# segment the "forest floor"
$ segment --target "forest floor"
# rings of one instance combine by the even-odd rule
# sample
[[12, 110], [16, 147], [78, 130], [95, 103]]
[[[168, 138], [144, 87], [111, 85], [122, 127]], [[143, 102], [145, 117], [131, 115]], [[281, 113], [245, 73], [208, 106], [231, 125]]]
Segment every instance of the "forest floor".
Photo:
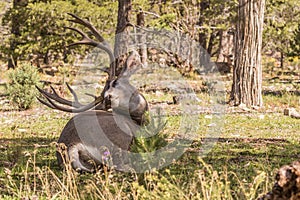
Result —
[[[87, 174], [81, 175], [77, 173], [64, 175], [56, 164], [55, 151], [55, 144], [64, 126], [73, 115], [50, 109], [36, 102], [31, 110], [19, 111], [11, 105], [4, 91], [6, 81], [1, 74], [0, 89], [0, 148], [2, 153], [0, 157], [0, 197], [4, 199], [51, 198], [66, 199], [70, 198], [79, 199], [89, 198], [112, 199], [154, 199], [158, 197], [181, 199], [190, 199], [194, 194], [196, 199], [213, 199], [219, 197], [227, 199], [254, 199], [269, 190], [272, 186], [275, 174], [279, 167], [299, 159], [299, 147], [300, 121], [283, 114], [283, 109], [293, 107], [300, 112], [299, 91], [297, 77], [290, 81], [286, 81], [286, 76], [275, 78], [264, 78], [264, 107], [258, 110], [242, 107], [231, 107], [227, 105], [223, 107], [221, 119], [216, 121], [211, 110], [206, 108], [211, 106], [211, 96], [206, 93], [203, 79], [198, 81], [195, 77], [187, 81], [192, 86], [199, 101], [197, 103], [200, 109], [196, 113], [200, 126], [183, 155], [166, 167], [157, 172], [138, 174], [136, 179], [129, 174], [121, 174], [107, 171], [102, 175], [93, 175]], [[182, 107], [172, 104], [172, 98], [174, 94], [163, 88], [152, 90], [148, 88], [159, 87], [146, 82], [146, 89], [141, 87], [152, 108], [161, 107], [168, 117], [166, 131], [173, 139], [176, 131], [174, 127], [180, 127]], [[221, 132], [217, 134], [211, 134], [212, 125], [217, 123]], [[229, 88], [230, 82], [230, 76], [225, 76], [225, 88]], [[205, 152], [205, 145], [209, 146], [209, 151]], [[68, 178], [74, 179], [74, 184], [70, 183]], [[65, 87], [59, 84], [57, 88]], [[91, 188], [97, 189], [91, 193]], [[62, 81], [53, 79], [52, 81]]]

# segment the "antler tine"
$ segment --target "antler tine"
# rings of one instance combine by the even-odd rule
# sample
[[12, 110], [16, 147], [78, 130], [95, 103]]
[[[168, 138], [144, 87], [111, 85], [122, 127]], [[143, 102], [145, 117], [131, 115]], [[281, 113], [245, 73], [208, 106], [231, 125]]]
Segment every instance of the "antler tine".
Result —
[[57, 96], [59, 96], [55, 89], [51, 86], [53, 85], [50, 85], [50, 87], [53, 93]]
[[94, 95], [89, 93], [85, 93], [86, 95], [94, 98], [95, 99], [98, 97]]
[[[95, 40], [81, 30], [76, 28], [68, 27], [64, 27], [76, 32], [81, 35], [82, 39], [67, 46], [83, 45], [87, 45], [95, 47], [100, 49], [106, 52], [109, 56], [110, 61], [110, 65], [108, 69], [103, 69], [110, 76], [106, 82], [105, 88], [109, 84], [111, 80], [115, 78], [115, 72], [116, 64], [115, 57], [113, 51], [108, 42], [103, 38], [95, 27], [88, 21], [80, 18], [72, 13], [67, 13], [74, 18], [69, 21], [82, 25], [90, 30], [95, 38]], [[94, 101], [85, 105], [79, 103], [77, 95], [73, 89], [71, 88], [69, 84], [66, 84], [69, 90], [73, 96], [74, 101], [67, 100], [59, 96], [58, 94], [52, 86], [50, 85], [52, 92], [48, 92], [36, 86], [39, 92], [44, 96], [47, 101], [41, 98], [37, 98], [41, 103], [51, 108], [56, 109], [67, 112], [76, 112], [74, 113], [82, 112], [88, 110], [92, 108], [97, 108], [104, 100], [103, 90], [100, 96], [96, 96], [88, 94], [88, 96], [94, 97]], [[62, 105], [68, 105], [66, 106]]]
[[76, 105], [76, 102], [73, 106], [73, 102], [62, 98], [59, 96], [58, 95], [54, 88], [51, 86], [52, 91], [54, 91], [53, 94], [49, 93], [42, 89], [37, 86], [36, 87], [42, 95], [48, 99], [52, 99], [62, 104], [75, 107], [77, 106], [78, 108], [78, 105]]
[[110, 47], [103, 44], [95, 41], [90, 38], [84, 33], [79, 29], [71, 27], [64, 27], [79, 33], [82, 37], [83, 38], [79, 41], [73, 43], [67, 46], [71, 47], [70, 46], [80, 45], [84, 44], [85, 45], [89, 45], [103, 50], [108, 53], [110, 61], [110, 69], [113, 69], [106, 73], [110, 74], [109, 75], [109, 79], [110, 79], [114, 78], [115, 74], [115, 58], [113, 53]]
[[[50, 86], [53, 92], [53, 94], [49, 93], [44, 90], [43, 90], [37, 86], [36, 87], [42, 95], [46, 98], [48, 102], [45, 101], [37, 97], [38, 100], [43, 104], [53, 109], [57, 109], [62, 111], [69, 112], [77, 113], [85, 111], [92, 108], [96, 106], [103, 101], [103, 97], [101, 96], [88, 95], [94, 97], [94, 101], [86, 105], [81, 105], [83, 104], [79, 103], [78, 98], [75, 92], [70, 86], [68, 83], [67, 86], [68, 88], [72, 94], [74, 98], [74, 102], [64, 99], [60, 97], [52, 86]], [[70, 106], [70, 108], [64, 107], [54, 102], [53, 100], [57, 101], [58, 103]]]
[[75, 102], [73, 102], [74, 105], [74, 103], [77, 105], [73, 107], [79, 107], [84, 106], [80, 103], [79, 103], [77, 95], [73, 89], [72, 89], [68, 83], [66, 83], [67, 86], [73, 97]]
[[75, 19], [71, 20], [68, 20], [75, 23], [80, 24], [88, 28], [93, 34], [97, 39], [98, 41], [102, 42], [105, 46], [109, 46], [109, 45], [105, 40], [94, 26], [88, 21], [80, 18], [74, 14], [70, 13], [66, 13], [69, 15], [73, 17]]
[[74, 18], [75, 19], [68, 20], [70, 21], [84, 26], [88, 28], [96, 38], [99, 42], [97, 42], [88, 37], [87, 35], [80, 30], [75, 28], [67, 27], [66, 28], [70, 29], [77, 32], [78, 33], [82, 36], [82, 40], [71, 44], [69, 46], [84, 44], [92, 46], [99, 48], [103, 50], [109, 54], [110, 62], [110, 69], [112, 69], [108, 72], [107, 72], [109, 75], [109, 80], [113, 79], [115, 76], [115, 59], [112, 48], [110, 46], [101, 35], [98, 31], [89, 21], [82, 19], [75, 15], [71, 13], [66, 13], [68, 14]]
[[113, 55], [109, 55], [112, 56], [114, 59], [114, 55], [112, 53], [112, 50], [107, 46], [101, 43], [97, 42], [90, 38], [81, 30], [76, 28], [70, 27], [64, 27], [66, 28], [74, 31], [78, 33], [82, 36], [82, 39], [79, 41], [68, 45], [69, 47], [72, 46], [83, 44], [89, 45], [92, 46], [97, 47], [105, 51], [109, 54], [111, 54]]
[[[88, 110], [94, 107], [103, 101], [103, 97], [99, 96], [100, 97], [96, 97], [94, 101], [84, 106], [77, 108], [68, 108], [61, 106], [57, 104], [49, 98], [48, 97], [44, 97], [50, 102], [48, 103], [40, 99], [42, 103], [52, 108], [67, 112], [78, 113]], [[48, 104], [50, 103], [51, 105]]]
[[38, 101], [47, 106], [53, 109], [55, 109], [55, 107], [51, 104], [45, 101], [38, 97], [35, 97], [39, 100]]

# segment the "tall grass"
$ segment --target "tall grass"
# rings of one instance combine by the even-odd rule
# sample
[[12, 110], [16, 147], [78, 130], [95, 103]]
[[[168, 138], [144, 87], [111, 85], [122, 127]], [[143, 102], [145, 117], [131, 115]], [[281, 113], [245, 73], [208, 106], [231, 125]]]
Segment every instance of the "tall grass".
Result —
[[199, 199], [207, 200], [216, 199], [224, 200], [237, 199], [245, 199], [250, 200], [256, 198], [267, 191], [268, 179], [265, 172], [259, 172], [250, 184], [245, 180], [241, 180], [239, 176], [233, 172], [228, 171], [225, 164], [222, 171], [215, 171], [212, 166], [205, 163], [201, 158], [196, 158], [200, 168], [189, 170], [181, 170], [179, 166], [171, 166], [162, 170], [158, 170], [147, 171], [142, 174], [117, 172], [111, 169], [104, 168], [93, 174], [81, 174], [73, 170], [67, 160], [64, 170], [52, 169], [50, 166], [40, 165], [36, 163], [39, 152], [39, 146], [36, 146], [32, 153], [24, 153], [27, 158], [27, 162], [24, 168], [20, 168], [16, 167], [11, 170], [5, 168], [4, 175], [6, 177], [0, 180], [1, 190], [0, 199], [101, 199], [105, 200], [128, 199]]

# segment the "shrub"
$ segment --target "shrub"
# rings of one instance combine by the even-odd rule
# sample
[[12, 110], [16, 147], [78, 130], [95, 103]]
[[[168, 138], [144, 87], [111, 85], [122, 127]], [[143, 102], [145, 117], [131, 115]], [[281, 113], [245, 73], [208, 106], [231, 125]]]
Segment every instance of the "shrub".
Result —
[[19, 110], [24, 110], [29, 109], [32, 105], [37, 94], [37, 89], [36, 91], [35, 85], [40, 85], [38, 72], [36, 68], [30, 64], [29, 63], [25, 63], [23, 64], [17, 68], [9, 72], [8, 77], [9, 77], [9, 81], [6, 88], [7, 89], [7, 93], [10, 100], [12, 102], [17, 106], [18, 106]]
[[[158, 150], [168, 145], [168, 139], [170, 135], [164, 132], [167, 121], [161, 117], [160, 108], [157, 111], [157, 116], [150, 116], [149, 112], [147, 125], [141, 128], [136, 134], [134, 138], [133, 144], [130, 149], [132, 152], [140, 154], [142, 160], [136, 159], [138, 160], [131, 160], [136, 164], [134, 165], [145, 171], [150, 170], [161, 166], [156, 166], [162, 161], [161, 156], [167, 156], [168, 151], [162, 153]], [[136, 163], [140, 161], [142, 163]]]

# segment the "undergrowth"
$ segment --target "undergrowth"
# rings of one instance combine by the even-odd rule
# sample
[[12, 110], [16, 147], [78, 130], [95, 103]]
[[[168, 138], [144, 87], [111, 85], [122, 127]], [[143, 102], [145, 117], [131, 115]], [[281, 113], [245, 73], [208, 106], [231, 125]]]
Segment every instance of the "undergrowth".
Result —
[[[1, 143], [0, 148], [2, 152], [0, 159], [0, 199], [127, 199], [238, 199], [255, 199], [262, 194], [267, 192], [272, 186], [277, 168], [298, 158], [299, 142], [297, 135], [299, 124], [296, 120], [279, 113], [268, 114], [260, 113], [236, 114], [228, 114], [224, 117], [225, 123], [223, 133], [211, 150], [205, 157], [201, 157], [201, 149], [203, 142], [203, 128], [209, 127], [210, 123], [209, 115], [200, 115], [201, 127], [198, 134], [198, 140], [193, 141], [184, 154], [169, 165], [161, 169], [147, 170], [143, 173], [123, 173], [110, 169], [105, 168], [94, 174], [80, 174], [74, 171], [68, 166], [63, 170], [57, 166], [55, 155], [55, 145], [51, 143], [56, 141], [64, 125], [71, 116], [63, 115], [51, 110], [45, 110], [42, 116], [26, 115], [25, 111], [5, 116], [0, 122]], [[169, 140], [175, 135], [157, 135], [153, 140], [143, 141], [143, 137], [139, 139], [140, 144], [138, 152], [151, 152], [158, 144], [165, 146], [165, 142], [157, 141], [157, 139]], [[165, 126], [163, 133], [173, 132], [172, 127], [176, 127], [179, 121], [176, 116], [168, 118], [167, 123], [160, 121], [154, 128], [154, 132], [158, 133]]]
[[100, 199], [106, 200], [127, 199], [201, 199], [205, 200], [212, 199], [224, 199], [228, 200], [233, 199], [257, 199], [255, 198], [268, 190], [268, 175], [264, 172], [257, 172], [251, 183], [246, 182], [237, 174], [228, 170], [225, 164], [222, 171], [218, 171], [198, 157], [196, 161], [199, 166], [199, 169], [189, 170], [182, 170], [171, 167], [160, 170], [153, 170], [144, 172], [142, 176], [133, 172], [129, 173], [121, 173], [105, 167], [96, 173], [92, 174], [80, 174], [72, 169], [70, 165], [66, 164], [64, 171], [55, 170], [48, 166], [37, 165], [36, 162], [40, 149], [37, 145], [32, 153], [24, 152], [27, 159], [26, 165], [18, 171], [11, 170], [7, 168], [4, 169], [5, 176], [1, 178], [1, 199]]
[[9, 81], [8, 81], [6, 90], [7, 92], [8, 97], [14, 105], [15, 104], [19, 109], [20, 110], [25, 110], [31, 108], [38, 93], [35, 87], [36, 85], [39, 86], [42, 84], [39, 82], [40, 78], [37, 70], [36, 67], [35, 67], [28, 63], [23, 63], [22, 65], [15, 69], [11, 70], [8, 74]]

